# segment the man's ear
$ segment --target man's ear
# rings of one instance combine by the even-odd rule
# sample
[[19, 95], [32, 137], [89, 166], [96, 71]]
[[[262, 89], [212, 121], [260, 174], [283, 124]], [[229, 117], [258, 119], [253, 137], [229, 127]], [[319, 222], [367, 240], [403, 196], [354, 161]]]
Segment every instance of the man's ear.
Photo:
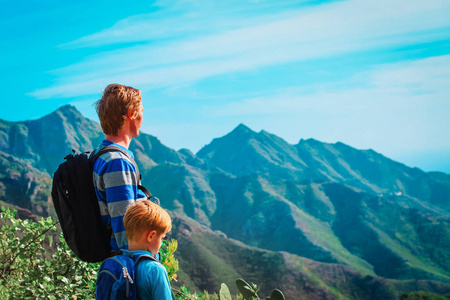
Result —
[[134, 113], [131, 109], [128, 109], [127, 114], [127, 118], [131, 119], [132, 120], [136, 118], [135, 114]]
[[156, 231], [154, 230], [152, 230], [147, 233], [147, 237], [146, 238], [147, 242], [151, 242], [154, 237], [156, 236]]

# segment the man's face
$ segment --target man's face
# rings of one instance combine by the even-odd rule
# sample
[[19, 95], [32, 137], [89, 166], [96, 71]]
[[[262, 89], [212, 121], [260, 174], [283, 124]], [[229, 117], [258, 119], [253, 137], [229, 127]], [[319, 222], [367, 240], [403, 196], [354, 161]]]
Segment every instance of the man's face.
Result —
[[144, 109], [141, 101], [139, 104], [138, 111], [134, 118], [132, 120], [131, 126], [132, 124], [133, 137], [137, 137], [139, 135], [139, 131], [141, 127], [143, 120], [143, 113]]

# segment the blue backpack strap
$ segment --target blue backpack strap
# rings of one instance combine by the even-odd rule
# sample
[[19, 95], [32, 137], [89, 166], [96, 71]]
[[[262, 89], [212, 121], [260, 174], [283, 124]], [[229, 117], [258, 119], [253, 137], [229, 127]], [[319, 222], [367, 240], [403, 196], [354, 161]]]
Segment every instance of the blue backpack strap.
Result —
[[133, 259], [129, 254], [126, 253], [108, 258], [102, 264], [98, 273], [96, 289], [96, 300], [117, 299], [137, 299], [137, 296], [135, 282], [135, 264]]
[[[160, 262], [160, 260], [150, 255], [144, 254], [133, 254], [129, 251], [127, 250], [123, 250], [122, 248], [121, 253], [121, 254], [125, 255], [131, 258], [132, 258], [136, 265], [141, 259], [142, 258], [146, 258], [155, 261]], [[156, 254], [159, 255], [159, 254], [160, 253]]]
[[136, 266], [141, 260], [145, 259], [149, 259], [157, 262], [161, 262], [160, 261], [153, 257], [154, 256], [143, 254], [139, 255], [135, 255], [134, 254], [133, 259], [135, 263]]
[[[126, 250], [122, 250], [122, 252], [126, 253], [131, 257], [132, 257], [135, 263], [135, 267], [141, 261], [147, 259], [153, 260], [153, 261], [161, 263], [160, 260], [150, 255], [142, 254], [138, 255], [134, 255], [130, 253], [130, 252]], [[172, 290], [171, 292], [172, 300], [176, 300], [175, 296], [174, 295]], [[160, 253], [156, 254], [160, 257]], [[136, 273], [135, 276], [137, 276]]]
[[129, 281], [131, 283], [129, 284], [134, 284], [134, 275], [132, 272], [131, 274], [129, 273], [133, 271], [131, 270], [129, 270], [129, 266], [126, 266], [123, 260], [119, 259], [119, 256], [115, 256], [110, 258], [110, 259], [114, 260], [120, 265], [121, 265], [123, 272], [123, 277]]

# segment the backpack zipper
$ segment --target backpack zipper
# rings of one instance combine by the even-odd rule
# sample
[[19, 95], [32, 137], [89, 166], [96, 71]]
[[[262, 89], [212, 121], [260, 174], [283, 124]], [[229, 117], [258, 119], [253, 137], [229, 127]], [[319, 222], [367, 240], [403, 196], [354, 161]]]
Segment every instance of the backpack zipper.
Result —
[[111, 259], [112, 259], [119, 263], [122, 267], [123, 272], [123, 276], [126, 280], [127, 278], [126, 285], [126, 298], [129, 298], [130, 294], [130, 283], [133, 284], [134, 282], [131, 277], [125, 265], [116, 257], [112, 257]]
[[125, 267], [123, 267], [123, 272], [124, 278], [128, 279], [132, 285], [133, 284], [134, 284], [133, 280], [132, 279], [128, 272], [127, 268]]
[[128, 272], [126, 267], [123, 267], [123, 275], [126, 280], [127, 278], [126, 285], [126, 297], [129, 298], [130, 294], [130, 284], [132, 284], [134, 283], [131, 277]]

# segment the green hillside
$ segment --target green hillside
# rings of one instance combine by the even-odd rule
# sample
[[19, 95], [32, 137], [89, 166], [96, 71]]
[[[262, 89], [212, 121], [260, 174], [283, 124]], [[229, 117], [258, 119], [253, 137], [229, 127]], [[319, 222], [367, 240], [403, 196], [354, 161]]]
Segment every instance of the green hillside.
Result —
[[[256, 132], [242, 124], [226, 135], [215, 139], [195, 154], [186, 149], [178, 151], [166, 147], [155, 137], [142, 132], [130, 145], [143, 176], [143, 183], [176, 217], [173, 235], [179, 240], [180, 280], [200, 289], [218, 290], [221, 282], [234, 287], [229, 281], [241, 277], [262, 285], [269, 290], [278, 287], [295, 299], [393, 299], [400, 296], [399, 292], [408, 292], [422, 289], [440, 293], [448, 292], [450, 284], [450, 175], [437, 172], [425, 172], [394, 161], [372, 150], [358, 150], [342, 143], [328, 144], [313, 139], [301, 140], [295, 146], [266, 131]], [[35, 121], [13, 122], [0, 121], [0, 200], [25, 208], [38, 215], [52, 215], [50, 192], [52, 174], [70, 151], [91, 151], [103, 138], [99, 124], [84, 118], [73, 106], [65, 106], [49, 115]]]
[[423, 280], [398, 280], [386, 279], [381, 277], [361, 274], [349, 267], [339, 264], [320, 263], [306, 258], [284, 252], [270, 251], [248, 246], [240, 242], [226, 237], [220, 232], [216, 232], [205, 226], [191, 219], [174, 213], [174, 225], [171, 236], [179, 242], [177, 253], [181, 268], [178, 285], [196, 286], [198, 290], [218, 291], [222, 281], [230, 287], [232, 294], [238, 292], [234, 284], [235, 279], [241, 277], [255, 283], [261, 284], [261, 295], [269, 294], [273, 288], [280, 288], [288, 299], [306, 299], [311, 300], [318, 299], [381, 299], [386, 300], [397, 299], [404, 293], [420, 290], [431, 291], [441, 294], [448, 293], [450, 286], [442, 283]]

